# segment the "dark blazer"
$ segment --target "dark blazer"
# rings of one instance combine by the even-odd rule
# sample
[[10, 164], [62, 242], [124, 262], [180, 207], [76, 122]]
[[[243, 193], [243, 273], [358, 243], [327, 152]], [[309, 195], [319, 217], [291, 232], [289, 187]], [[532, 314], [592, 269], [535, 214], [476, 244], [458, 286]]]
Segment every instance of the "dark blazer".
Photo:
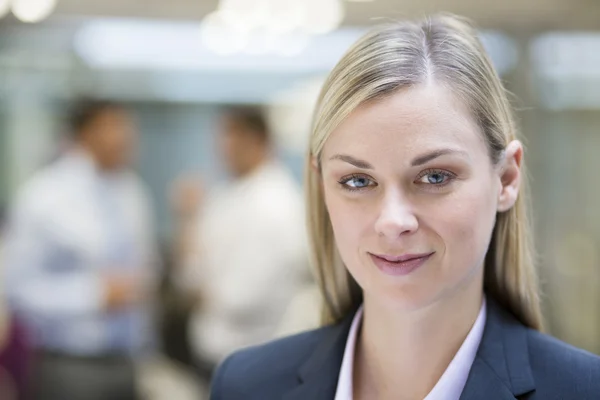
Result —
[[[460, 400], [512, 400], [516, 399], [539, 400], [600, 400], [600, 357], [578, 349], [524, 326], [495, 302], [488, 297], [486, 323], [482, 340]], [[350, 315], [341, 323], [301, 334], [235, 353], [224, 361], [215, 374], [210, 400], [334, 400], [335, 393], [346, 341], [352, 319]]]

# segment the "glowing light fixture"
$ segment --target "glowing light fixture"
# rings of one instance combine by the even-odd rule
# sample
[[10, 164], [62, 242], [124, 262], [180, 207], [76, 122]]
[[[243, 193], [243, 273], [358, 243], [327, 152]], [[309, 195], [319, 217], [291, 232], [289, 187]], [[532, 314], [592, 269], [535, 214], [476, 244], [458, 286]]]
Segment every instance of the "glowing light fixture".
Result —
[[276, 54], [283, 56], [293, 56], [302, 52], [310, 41], [311, 36], [327, 34], [337, 29], [341, 24], [345, 15], [344, 4], [342, 0], [220, 0], [217, 10], [206, 17], [202, 25], [202, 40], [204, 45], [212, 51], [223, 55], [227, 54], [242, 53], [253, 55]]
[[16, 18], [17, 18], [23, 22], [30, 23], [35, 23], [40, 22], [50, 16], [56, 6], [56, 0], [12, 0], [12, 11]]
[[11, 5], [11, 4], [10, 0], [0, 0], [0, 18], [4, 17], [5, 16], [9, 13]]
[[318, 0], [304, 0], [305, 9], [303, 28], [307, 33], [314, 34], [325, 34], [333, 31], [339, 27], [344, 17], [344, 7], [341, 0], [330, 0], [326, 1]]

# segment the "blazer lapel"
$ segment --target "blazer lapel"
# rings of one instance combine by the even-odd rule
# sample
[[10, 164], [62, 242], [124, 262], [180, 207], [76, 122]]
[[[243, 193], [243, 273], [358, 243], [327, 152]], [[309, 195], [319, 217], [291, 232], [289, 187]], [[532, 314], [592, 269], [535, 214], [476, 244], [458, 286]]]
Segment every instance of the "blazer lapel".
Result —
[[[535, 390], [535, 386], [529, 360], [527, 340], [527, 329], [493, 300], [488, 295], [486, 324], [483, 337], [463, 391], [459, 400], [512, 400]], [[284, 395], [283, 400], [330, 400], [334, 399], [346, 341], [354, 315], [352, 312], [347, 318], [337, 325], [325, 328], [322, 338], [311, 355], [298, 371], [297, 385]]]
[[527, 328], [517, 321], [488, 296], [487, 303], [487, 319], [483, 337], [460, 400], [476, 400], [484, 398], [488, 400], [512, 400], [536, 389], [529, 362], [527, 339]]
[[354, 315], [354, 313], [352, 313], [339, 324], [325, 329], [324, 335], [312, 354], [308, 359], [301, 367], [298, 372], [298, 384], [292, 389], [284, 395], [283, 400], [330, 400], [334, 399], [340, 370], [347, 338]]
[[515, 400], [515, 396], [512, 391], [498, 376], [493, 369], [480, 358], [476, 358], [473, 364], [466, 384], [461, 395], [460, 400], [479, 400], [483, 399], [490, 400]]

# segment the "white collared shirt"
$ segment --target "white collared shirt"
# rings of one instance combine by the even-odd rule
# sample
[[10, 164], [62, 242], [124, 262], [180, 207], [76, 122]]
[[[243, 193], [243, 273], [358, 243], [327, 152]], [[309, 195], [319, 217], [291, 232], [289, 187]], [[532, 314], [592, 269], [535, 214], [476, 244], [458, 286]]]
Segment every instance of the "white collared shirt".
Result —
[[[482, 338], [486, 319], [486, 303], [484, 297], [477, 319], [463, 343], [443, 374], [424, 400], [459, 400], [461, 394], [463, 390]], [[363, 307], [361, 306], [357, 312], [353, 320], [346, 344], [336, 392], [335, 400], [353, 400], [353, 367], [357, 336], [363, 314]]]
[[192, 317], [190, 332], [193, 349], [198, 355], [217, 363], [234, 350], [267, 341], [273, 338], [288, 306], [296, 293], [304, 275], [308, 273], [307, 242], [303, 225], [303, 203], [300, 188], [287, 168], [279, 161], [268, 161], [248, 175], [228, 183], [216, 189], [209, 198], [203, 213], [199, 218], [197, 228], [201, 256], [185, 265], [181, 270], [180, 282], [194, 290], [203, 287], [202, 282], [210, 282], [205, 292], [206, 300]]
[[8, 221], [4, 256], [5, 270], [3, 276], [8, 298], [13, 308], [34, 333], [37, 346], [70, 354], [91, 355], [115, 351], [137, 352], [150, 343], [150, 312], [145, 305], [135, 306], [119, 312], [108, 313], [104, 309], [103, 275], [139, 269], [144, 275], [155, 276], [157, 261], [155, 250], [154, 223], [147, 191], [139, 178], [131, 171], [108, 173], [99, 170], [91, 157], [81, 150], [74, 150], [37, 172], [18, 192]]

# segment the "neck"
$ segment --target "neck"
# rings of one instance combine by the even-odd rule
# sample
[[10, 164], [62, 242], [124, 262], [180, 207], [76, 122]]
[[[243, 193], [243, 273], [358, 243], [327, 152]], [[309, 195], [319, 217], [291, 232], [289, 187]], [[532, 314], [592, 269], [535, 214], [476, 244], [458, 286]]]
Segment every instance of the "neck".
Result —
[[98, 161], [98, 158], [92, 147], [86, 143], [82, 141], [75, 143], [72, 149], [75, 153], [83, 156], [91, 161], [95, 168], [102, 170], [102, 167]]
[[94, 150], [92, 146], [90, 146], [85, 143], [80, 143], [75, 146], [75, 151], [83, 155], [89, 159], [97, 172], [103, 174], [110, 175], [119, 171], [117, 168], [112, 168], [106, 165], [100, 161], [100, 157], [98, 155]]
[[246, 164], [244, 169], [237, 174], [238, 177], [241, 178], [248, 176], [255, 172], [259, 168], [267, 162], [268, 158], [268, 153], [264, 152], [256, 155], [250, 158]]
[[483, 298], [481, 279], [476, 279], [468, 287], [459, 289], [452, 296], [447, 296], [419, 310], [401, 311], [384, 307], [365, 295], [364, 308], [364, 316], [361, 335], [357, 342], [354, 378], [356, 398], [403, 399], [424, 399], [443, 374], [467, 336], [478, 316]]

